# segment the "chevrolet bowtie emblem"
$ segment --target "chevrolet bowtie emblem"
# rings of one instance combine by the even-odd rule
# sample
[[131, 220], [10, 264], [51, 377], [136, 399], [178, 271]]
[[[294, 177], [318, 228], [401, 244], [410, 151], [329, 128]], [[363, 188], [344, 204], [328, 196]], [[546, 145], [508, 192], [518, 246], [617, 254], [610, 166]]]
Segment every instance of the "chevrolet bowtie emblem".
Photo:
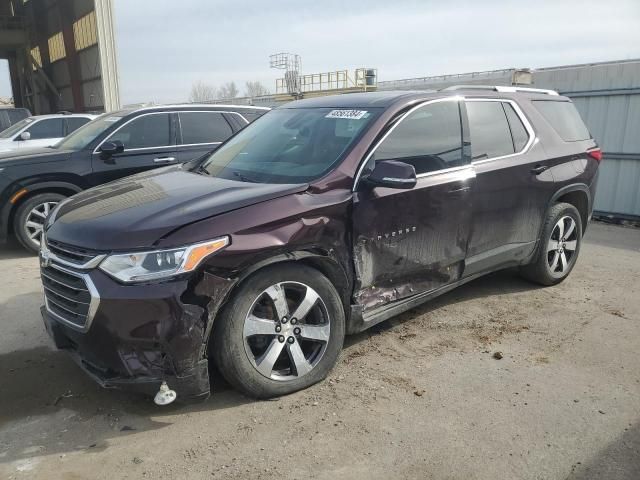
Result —
[[40, 253], [40, 264], [42, 268], [46, 268], [50, 266], [51, 265], [51, 261], [50, 254], [49, 250], [46, 250], [42, 249]]

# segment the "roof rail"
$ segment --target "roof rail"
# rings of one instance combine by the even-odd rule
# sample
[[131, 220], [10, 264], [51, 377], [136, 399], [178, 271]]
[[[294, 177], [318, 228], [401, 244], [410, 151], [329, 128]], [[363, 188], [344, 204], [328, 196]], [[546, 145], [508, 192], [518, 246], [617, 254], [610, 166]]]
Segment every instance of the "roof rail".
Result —
[[547, 89], [543, 89], [515, 86], [500, 86], [478, 85], [453, 85], [455, 86], [450, 86], [443, 89], [444, 91], [463, 90], [486, 90], [507, 93], [523, 92], [544, 94], [556, 96], [560, 94], [556, 91]]

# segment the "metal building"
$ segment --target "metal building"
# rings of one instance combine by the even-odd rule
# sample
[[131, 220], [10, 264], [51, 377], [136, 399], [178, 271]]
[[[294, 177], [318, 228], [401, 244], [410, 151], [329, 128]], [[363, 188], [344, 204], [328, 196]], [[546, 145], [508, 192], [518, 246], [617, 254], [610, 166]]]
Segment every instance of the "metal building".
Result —
[[8, 60], [15, 106], [29, 108], [35, 115], [60, 111], [89, 112], [111, 111], [119, 108], [118, 79], [113, 30], [112, 0], [0, 0], [0, 58]]
[[640, 219], [640, 59], [606, 62], [535, 69], [509, 69], [378, 82], [378, 90], [394, 90], [437, 89], [457, 84], [471, 84], [502, 85], [521, 84], [556, 90], [572, 99], [594, 137], [603, 150], [604, 158], [601, 168], [595, 207], [597, 214], [622, 218]]

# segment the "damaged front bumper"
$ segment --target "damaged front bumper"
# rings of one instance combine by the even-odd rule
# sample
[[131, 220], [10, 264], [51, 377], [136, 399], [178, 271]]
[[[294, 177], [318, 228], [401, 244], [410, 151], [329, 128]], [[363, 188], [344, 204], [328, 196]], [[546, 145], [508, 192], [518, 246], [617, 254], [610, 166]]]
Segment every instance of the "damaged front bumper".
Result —
[[[177, 279], [151, 285], [121, 285], [99, 270], [82, 273], [100, 299], [85, 328], [78, 328], [68, 322], [47, 296], [48, 300], [41, 310], [45, 326], [57, 348], [69, 352], [74, 360], [96, 381], [104, 387], [122, 389], [154, 395], [164, 380], [177, 394], [178, 400], [186, 401], [205, 399], [211, 394], [206, 346], [214, 315], [210, 310], [220, 305], [219, 296], [228, 291], [228, 281], [204, 273], [197, 280]], [[208, 296], [198, 296], [197, 291], [209, 294]]]

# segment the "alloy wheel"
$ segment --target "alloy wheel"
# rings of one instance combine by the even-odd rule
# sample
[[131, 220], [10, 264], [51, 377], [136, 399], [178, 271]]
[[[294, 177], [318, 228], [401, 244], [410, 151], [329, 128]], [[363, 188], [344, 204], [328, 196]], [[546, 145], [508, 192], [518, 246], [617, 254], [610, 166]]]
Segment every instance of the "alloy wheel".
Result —
[[298, 282], [282, 282], [273, 285], [264, 290], [253, 303], [245, 319], [243, 329], [245, 349], [248, 358], [259, 373], [268, 378], [281, 381], [291, 381], [310, 373], [324, 356], [330, 337], [330, 319], [325, 303], [316, 291], [309, 286]]
[[37, 205], [32, 209], [30, 211], [26, 217], [24, 228], [27, 237], [32, 244], [37, 247], [39, 246], [44, 226], [44, 222], [49, 214], [55, 207], [59, 203], [49, 201]]
[[571, 216], [563, 216], [558, 220], [553, 229], [547, 245], [547, 258], [548, 266], [552, 275], [557, 278], [564, 276], [568, 271], [575, 258], [576, 252], [578, 245], [578, 234], [576, 226], [576, 222]]

